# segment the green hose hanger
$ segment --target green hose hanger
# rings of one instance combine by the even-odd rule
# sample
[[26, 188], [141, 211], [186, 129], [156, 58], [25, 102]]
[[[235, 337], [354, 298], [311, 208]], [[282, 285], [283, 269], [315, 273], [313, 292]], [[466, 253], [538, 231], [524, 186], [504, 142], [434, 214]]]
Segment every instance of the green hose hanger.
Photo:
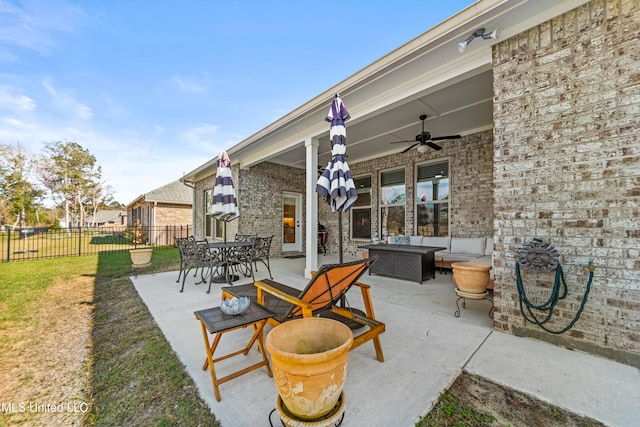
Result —
[[[516, 264], [516, 280], [521, 312], [526, 321], [537, 325], [547, 332], [555, 334], [561, 334], [571, 329], [578, 320], [585, 306], [592, 282], [594, 271], [593, 260], [589, 260], [588, 266], [589, 270], [589, 277], [581, 304], [574, 318], [567, 327], [559, 331], [553, 331], [544, 326], [551, 318], [553, 311], [559, 300], [564, 299], [567, 294], [567, 287], [563, 271], [559, 261], [559, 254], [554, 247], [538, 238], [534, 239], [519, 250], [520, 257]], [[555, 280], [550, 297], [545, 303], [538, 305], [531, 303], [528, 299], [522, 282], [521, 268], [535, 272], [547, 272], [555, 270]], [[533, 309], [543, 312], [541, 318], [536, 317], [541, 313], [534, 313]]]

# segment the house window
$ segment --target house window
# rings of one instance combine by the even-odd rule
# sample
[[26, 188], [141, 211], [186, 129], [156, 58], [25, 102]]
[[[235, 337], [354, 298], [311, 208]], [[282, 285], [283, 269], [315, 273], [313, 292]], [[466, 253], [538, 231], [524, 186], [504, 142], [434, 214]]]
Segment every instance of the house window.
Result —
[[416, 234], [423, 236], [434, 236], [441, 237], [448, 236], [449, 232], [449, 193], [450, 189], [448, 168], [449, 170], [449, 165], [448, 161], [443, 161], [436, 163], [432, 163], [418, 166], [416, 176]]
[[380, 188], [380, 230], [381, 238], [383, 239], [390, 235], [405, 235], [405, 205], [406, 197], [405, 174], [404, 169], [390, 171], [381, 173]]
[[216, 219], [211, 215], [212, 203], [212, 189], [204, 190], [204, 223], [205, 237], [213, 239], [221, 237], [223, 232], [222, 227], [223, 226], [222, 222]]
[[371, 239], [371, 176], [370, 175], [353, 179], [358, 194], [358, 198], [351, 207], [351, 229], [352, 239]]
[[135, 224], [139, 219], [141, 223], [142, 221], [142, 207], [140, 206], [132, 210], [132, 224]]

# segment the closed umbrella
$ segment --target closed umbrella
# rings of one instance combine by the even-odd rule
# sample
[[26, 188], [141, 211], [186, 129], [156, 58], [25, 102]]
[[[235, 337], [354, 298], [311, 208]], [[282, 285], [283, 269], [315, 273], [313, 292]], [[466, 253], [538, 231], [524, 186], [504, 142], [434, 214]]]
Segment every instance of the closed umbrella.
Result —
[[226, 223], [238, 217], [239, 213], [237, 204], [237, 200], [232, 177], [229, 157], [226, 151], [222, 151], [219, 156], [218, 160], [218, 164], [212, 198], [212, 208], [211, 213], [214, 218], [224, 222], [224, 241], [227, 242], [226, 227]]
[[330, 128], [331, 148], [332, 158], [317, 181], [316, 192], [324, 198], [331, 207], [332, 212], [338, 212], [339, 244], [339, 261], [343, 263], [342, 236], [342, 212], [347, 211], [357, 199], [357, 191], [346, 160], [346, 129], [344, 123], [351, 117], [338, 94], [336, 94], [325, 120], [331, 123]]

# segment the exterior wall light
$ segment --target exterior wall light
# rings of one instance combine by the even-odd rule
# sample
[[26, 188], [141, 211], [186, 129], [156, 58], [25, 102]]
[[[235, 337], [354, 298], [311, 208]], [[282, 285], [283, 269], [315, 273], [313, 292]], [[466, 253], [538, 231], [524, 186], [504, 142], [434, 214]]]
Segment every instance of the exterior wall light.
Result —
[[499, 30], [495, 29], [492, 33], [485, 34], [485, 28], [479, 28], [475, 32], [462, 42], [457, 44], [457, 48], [462, 54], [465, 50], [467, 45], [475, 38], [480, 37], [486, 40], [493, 39], [497, 39], [499, 35]]

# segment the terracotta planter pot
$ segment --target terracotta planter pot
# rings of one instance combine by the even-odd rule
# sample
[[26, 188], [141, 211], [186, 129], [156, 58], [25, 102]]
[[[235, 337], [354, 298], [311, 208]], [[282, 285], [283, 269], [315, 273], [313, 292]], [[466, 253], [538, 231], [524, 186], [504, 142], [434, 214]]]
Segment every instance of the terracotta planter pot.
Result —
[[142, 268], [146, 267], [150, 265], [152, 256], [153, 248], [143, 248], [139, 249], [132, 249], [129, 251], [130, 253], [133, 268]]
[[453, 271], [454, 282], [460, 290], [467, 293], [476, 294], [484, 293], [489, 283], [491, 266], [483, 263], [465, 262], [457, 262], [451, 264]]
[[341, 394], [346, 377], [348, 355], [353, 341], [353, 334], [347, 326], [335, 320], [314, 317], [289, 321], [275, 327], [266, 337], [266, 347], [271, 356], [273, 375], [280, 397], [291, 414], [302, 420], [313, 420], [324, 416], [334, 409]]

